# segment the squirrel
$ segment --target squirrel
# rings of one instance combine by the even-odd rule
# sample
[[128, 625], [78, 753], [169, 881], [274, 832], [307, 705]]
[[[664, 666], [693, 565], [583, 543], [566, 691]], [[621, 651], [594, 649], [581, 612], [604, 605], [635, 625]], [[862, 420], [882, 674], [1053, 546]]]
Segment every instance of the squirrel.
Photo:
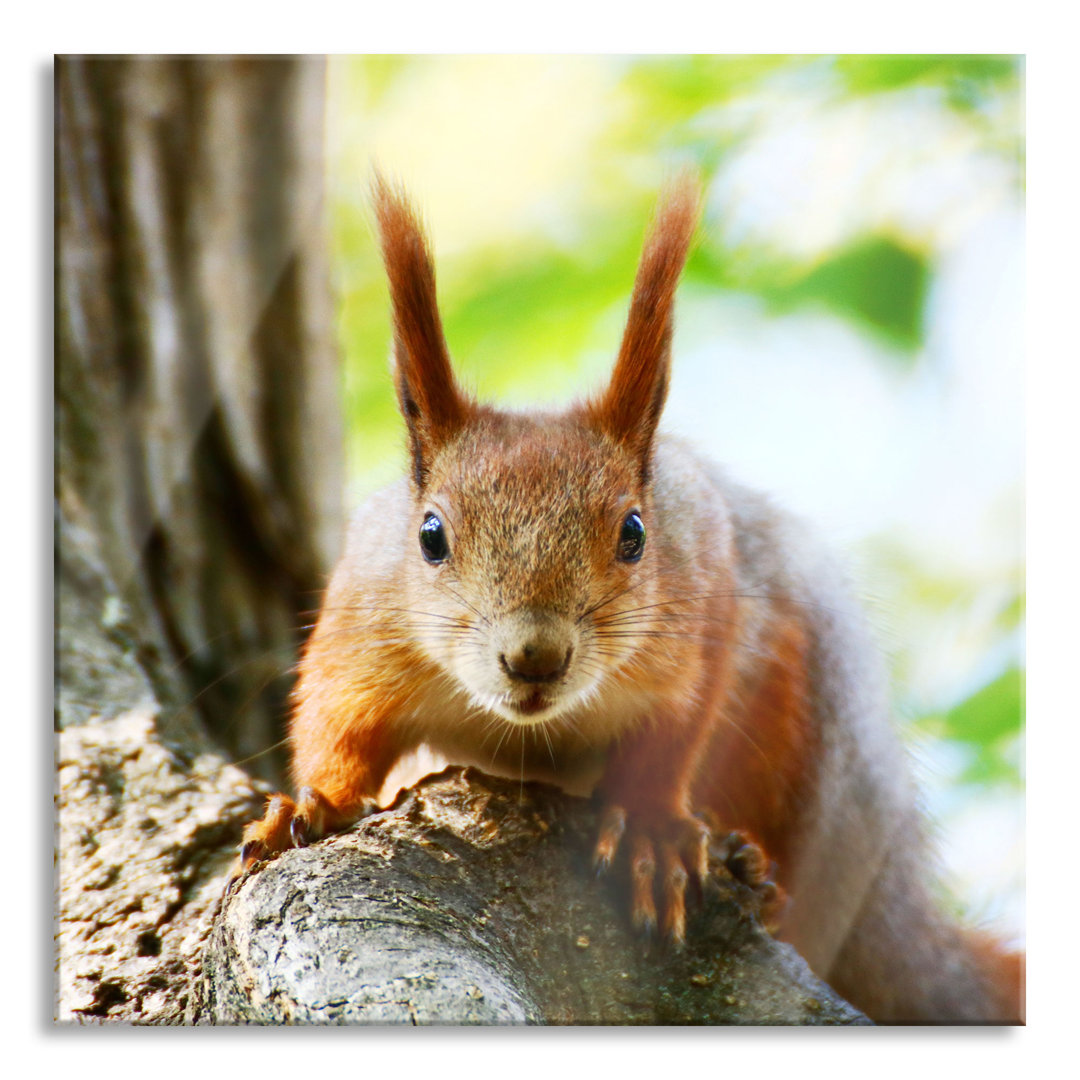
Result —
[[454, 762], [557, 783], [571, 792], [596, 794], [602, 807], [594, 860], [602, 870], [621, 855], [629, 859], [631, 920], [639, 930], [658, 929], [676, 944], [686, 937], [686, 895], [706, 874], [710, 826], [738, 830], [785, 897], [776, 929], [837, 992], [878, 1022], [1023, 1023], [1023, 956], [944, 914], [936, 898], [932, 855], [902, 747], [890, 724], [879, 657], [842, 576], [796, 521], [657, 428], [668, 389], [675, 291], [700, 216], [700, 184], [689, 175], [667, 185], [646, 238], [619, 352], [606, 388], [563, 412], [507, 413], [473, 400], [455, 380], [436, 302], [434, 265], [426, 235], [406, 193], [375, 174], [373, 201], [392, 303], [394, 380], [409, 440], [410, 475], [370, 498], [356, 515], [300, 663], [290, 733], [296, 800], [278, 793], [245, 832], [236, 874], [274, 853], [346, 827], [377, 808], [376, 798], [395, 762], [423, 744]]

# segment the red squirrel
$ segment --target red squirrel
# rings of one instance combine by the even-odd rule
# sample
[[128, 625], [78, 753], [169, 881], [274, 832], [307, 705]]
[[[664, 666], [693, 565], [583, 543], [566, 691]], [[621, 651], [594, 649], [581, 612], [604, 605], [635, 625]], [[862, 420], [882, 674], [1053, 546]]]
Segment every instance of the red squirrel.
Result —
[[877, 651], [841, 576], [796, 521], [657, 429], [669, 382], [674, 294], [699, 217], [699, 186], [689, 177], [668, 186], [647, 237], [613, 374], [602, 392], [562, 412], [509, 413], [475, 402], [455, 381], [438, 311], [432, 257], [422, 228], [405, 194], [377, 176], [372, 191], [393, 308], [395, 384], [409, 439], [411, 474], [371, 498], [357, 514], [301, 662], [290, 733], [297, 799], [279, 793], [245, 833], [239, 867], [345, 827], [371, 811], [390, 770], [403, 755], [425, 744], [450, 761], [599, 794], [603, 807], [595, 854], [598, 867], [629, 858], [633, 923], [684, 939], [687, 889], [705, 875], [709, 821], [738, 830], [764, 851], [787, 898], [777, 930], [824, 980], [873, 1019], [885, 1022], [1022, 1022], [1023, 958], [945, 915], [936, 901], [932, 860], [903, 750], [890, 725]]

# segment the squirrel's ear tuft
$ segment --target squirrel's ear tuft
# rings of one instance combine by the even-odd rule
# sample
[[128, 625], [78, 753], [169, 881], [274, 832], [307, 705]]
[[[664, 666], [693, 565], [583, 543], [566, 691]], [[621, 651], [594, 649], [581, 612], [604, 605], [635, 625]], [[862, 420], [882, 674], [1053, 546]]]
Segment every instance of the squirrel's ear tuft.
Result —
[[391, 185], [377, 170], [372, 179], [372, 196], [392, 302], [394, 326], [394, 370], [399, 406], [409, 430], [414, 478], [418, 487], [424, 487], [434, 454], [461, 428], [468, 418], [472, 405], [455, 383], [437, 305], [433, 262], [423, 229], [404, 191]]
[[674, 294], [700, 214], [701, 193], [698, 178], [687, 172], [664, 188], [645, 244], [634, 287], [627, 324], [610, 383], [600, 397], [589, 404], [587, 411], [592, 423], [626, 446], [638, 457], [643, 482], [648, 478], [653, 438], [666, 396], [669, 379]]

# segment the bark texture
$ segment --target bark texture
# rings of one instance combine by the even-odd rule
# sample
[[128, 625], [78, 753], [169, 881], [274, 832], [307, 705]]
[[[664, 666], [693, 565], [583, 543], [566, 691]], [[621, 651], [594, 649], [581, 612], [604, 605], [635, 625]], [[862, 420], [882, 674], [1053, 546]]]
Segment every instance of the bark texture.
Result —
[[820, 982], [792, 949], [773, 940], [756, 921], [758, 897], [715, 864], [704, 904], [690, 922], [685, 950], [643, 943], [629, 930], [624, 880], [596, 881], [589, 865], [596, 824], [591, 804], [541, 784], [519, 784], [454, 767], [403, 794], [391, 809], [369, 818], [353, 831], [306, 849], [286, 852], [237, 885], [224, 906], [207, 950], [191, 1019], [218, 1024], [855, 1024], [869, 1021]]
[[[342, 455], [339, 384], [323, 215], [323, 62], [315, 58], [58, 58], [55, 71], [56, 174], [56, 585], [57, 1017], [66, 1021], [180, 1022], [217, 899], [244, 822], [259, 813], [260, 795], [251, 778], [223, 762], [262, 752], [280, 740], [302, 612], [315, 608], [341, 532]], [[285, 755], [257, 757], [252, 767], [276, 779]]]
[[[314, 609], [341, 532], [342, 463], [340, 401], [323, 216], [323, 63], [317, 59], [61, 58], [56, 64], [57, 494], [62, 571], [72, 570], [63, 548], [74, 532], [88, 533], [109, 595], [90, 595], [77, 581], [61, 584], [59, 725], [82, 722], [104, 709], [116, 716], [146, 689], [133, 684], [84, 700], [70, 692], [64, 675], [94, 659], [67, 650], [64, 606], [76, 617], [97, 618], [106, 599], [113, 628], [129, 626], [138, 675], [164, 705], [163, 724], [199, 720], [238, 758], [264, 751], [282, 738], [283, 702], [303, 611]], [[283, 758], [262, 758], [256, 767], [276, 778]]]
[[243, 825], [259, 808], [262, 797], [249, 777], [197, 743], [161, 738], [152, 708], [141, 708], [107, 720], [73, 726], [58, 735], [57, 762], [58, 831], [56, 967], [56, 1019], [69, 1022], [183, 1023], [227, 870]]

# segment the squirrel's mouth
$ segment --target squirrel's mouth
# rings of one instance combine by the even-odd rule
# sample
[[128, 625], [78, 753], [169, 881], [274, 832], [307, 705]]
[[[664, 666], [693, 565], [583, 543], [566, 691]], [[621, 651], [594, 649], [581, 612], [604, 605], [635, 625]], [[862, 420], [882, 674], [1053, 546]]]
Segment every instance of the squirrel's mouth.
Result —
[[546, 694], [540, 690], [535, 690], [526, 697], [520, 700], [510, 702], [510, 707], [523, 715], [528, 716], [534, 715], [543, 711], [549, 707], [550, 701]]

